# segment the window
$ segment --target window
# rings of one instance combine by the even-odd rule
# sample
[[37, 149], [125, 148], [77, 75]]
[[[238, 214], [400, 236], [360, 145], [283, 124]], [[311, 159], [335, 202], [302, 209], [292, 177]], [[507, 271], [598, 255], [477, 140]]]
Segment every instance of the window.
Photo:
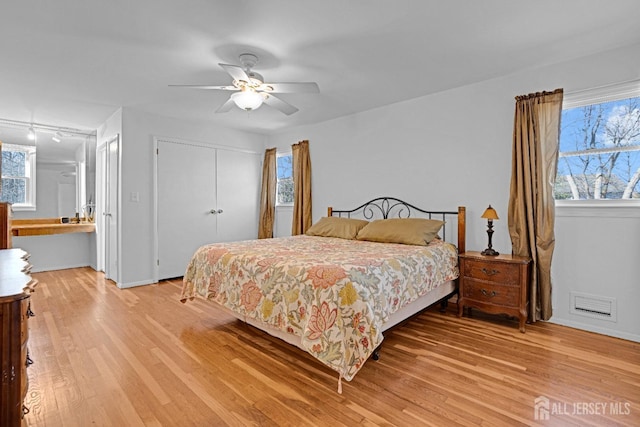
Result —
[[289, 206], [293, 205], [294, 186], [293, 185], [292, 160], [292, 153], [286, 154], [278, 154], [276, 159], [277, 165], [277, 191], [276, 206]]
[[565, 100], [562, 113], [558, 166], [554, 194], [555, 200], [591, 200], [634, 199], [640, 201], [640, 81], [626, 84], [582, 92], [579, 97], [572, 98], [569, 94]]
[[13, 204], [12, 208], [16, 210], [35, 210], [35, 180], [36, 146], [27, 146], [7, 144], [2, 144], [2, 152], [1, 178], [2, 190], [0, 194], [0, 201], [5, 201]]

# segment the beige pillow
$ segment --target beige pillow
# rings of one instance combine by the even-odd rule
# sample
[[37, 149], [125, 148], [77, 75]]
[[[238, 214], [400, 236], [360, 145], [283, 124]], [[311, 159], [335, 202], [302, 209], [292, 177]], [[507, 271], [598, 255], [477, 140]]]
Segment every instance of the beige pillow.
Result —
[[309, 228], [305, 234], [311, 236], [334, 237], [346, 239], [355, 239], [359, 231], [369, 223], [369, 222], [365, 220], [337, 217], [323, 217], [316, 223]]
[[395, 219], [385, 219], [372, 221], [368, 225], [358, 232], [357, 239], [385, 243], [399, 243], [413, 245], [426, 245], [434, 239], [441, 228], [444, 224], [444, 221], [419, 218], [397, 218]]

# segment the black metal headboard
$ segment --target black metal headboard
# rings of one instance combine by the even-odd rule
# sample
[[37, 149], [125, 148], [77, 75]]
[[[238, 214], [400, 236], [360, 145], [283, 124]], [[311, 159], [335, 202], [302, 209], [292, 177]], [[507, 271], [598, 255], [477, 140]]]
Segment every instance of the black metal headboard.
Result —
[[443, 236], [441, 237], [446, 241], [452, 241], [451, 234], [451, 230], [448, 235], [446, 227], [448, 220], [456, 216], [458, 228], [457, 243], [459, 253], [465, 252], [466, 214], [465, 206], [458, 207], [458, 211], [435, 211], [422, 209], [404, 201], [393, 197], [378, 197], [367, 202], [353, 209], [347, 210], [340, 210], [328, 207], [328, 216], [349, 217], [362, 218], [367, 220], [397, 218], [407, 218], [414, 217], [443, 220], [445, 223], [442, 229]]

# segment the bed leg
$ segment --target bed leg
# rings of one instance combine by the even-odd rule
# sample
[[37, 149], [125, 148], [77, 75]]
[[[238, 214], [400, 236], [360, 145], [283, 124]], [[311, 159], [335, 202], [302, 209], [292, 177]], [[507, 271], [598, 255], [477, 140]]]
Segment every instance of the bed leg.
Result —
[[448, 298], [444, 298], [446, 299], [441, 300], [440, 305], [440, 310], [438, 310], [442, 313], [445, 313], [447, 309], [448, 305]]
[[378, 361], [380, 357], [380, 353], [381, 345], [380, 345], [373, 351], [372, 356], [373, 360]]

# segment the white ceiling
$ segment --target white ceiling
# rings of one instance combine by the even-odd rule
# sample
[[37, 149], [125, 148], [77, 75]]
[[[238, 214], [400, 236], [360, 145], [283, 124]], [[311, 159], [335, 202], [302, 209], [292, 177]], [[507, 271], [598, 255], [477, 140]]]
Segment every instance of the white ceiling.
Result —
[[[266, 134], [295, 126], [318, 122], [534, 67], [640, 42], [640, 0], [540, 0], [534, 1], [494, 0], [199, 0], [128, 0], [94, 1], [66, 0], [46, 1], [24, 0], [5, 2], [1, 5], [0, 46], [0, 118], [88, 129], [95, 129], [120, 106], [132, 107], [155, 114], [192, 121], [204, 121]], [[220, 62], [238, 64], [238, 54], [245, 52], [257, 54], [261, 60], [254, 69], [271, 82], [316, 81], [321, 94], [284, 94], [280, 97], [301, 109], [290, 117], [265, 106], [249, 114], [238, 109], [224, 114], [214, 114], [215, 109], [227, 100], [229, 92], [171, 88], [168, 84], [230, 84], [231, 78], [216, 64]]]

